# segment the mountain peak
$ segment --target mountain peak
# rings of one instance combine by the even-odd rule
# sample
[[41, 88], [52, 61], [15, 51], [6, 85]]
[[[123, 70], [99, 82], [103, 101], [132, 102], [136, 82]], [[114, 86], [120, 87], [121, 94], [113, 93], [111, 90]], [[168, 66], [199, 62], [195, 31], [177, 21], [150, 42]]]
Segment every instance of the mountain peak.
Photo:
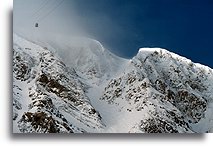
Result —
[[213, 118], [212, 113], [213, 109], [213, 74], [212, 69], [199, 64], [195, 64], [190, 60], [164, 49], [158, 48], [140, 48], [138, 54], [130, 60], [120, 58], [104, 48], [101, 43], [95, 40], [86, 38], [68, 38], [65, 40], [56, 39], [49, 41], [47, 39], [40, 42], [36, 41], [33, 43], [15, 35], [14, 34], [13, 76], [13, 112], [14, 132], [65, 132], [69, 133], [84, 132], [116, 132], [127, 133], [131, 132], [150, 133], [191, 133], [196, 132], [201, 133], [208, 132], [212, 132]]
[[140, 48], [138, 53], [137, 56], [141, 56], [146, 57], [150, 55], [157, 54], [155, 55], [159, 55], [163, 56], [161, 55], [166, 55], [173, 58], [177, 59], [181, 59], [186, 61], [191, 62], [191, 60], [187, 59], [186, 58], [172, 52], [166, 49], [160, 48]]

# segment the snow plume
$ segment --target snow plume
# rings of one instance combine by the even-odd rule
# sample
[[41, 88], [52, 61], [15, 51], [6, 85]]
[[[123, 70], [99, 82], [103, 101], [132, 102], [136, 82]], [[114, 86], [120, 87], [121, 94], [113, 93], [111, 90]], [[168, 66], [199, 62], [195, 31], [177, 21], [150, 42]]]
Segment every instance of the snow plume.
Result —
[[[85, 38], [91, 38], [100, 41], [103, 46], [114, 51], [118, 55], [123, 55], [114, 49], [112, 47], [118, 39], [117, 36], [121, 37], [125, 35], [121, 35], [123, 32], [122, 27], [115, 23], [115, 21], [106, 14], [102, 13], [90, 14], [93, 12], [88, 12], [88, 14], [83, 11], [79, 10], [79, 2], [76, 0], [15, 0], [14, 3], [14, 22], [13, 28], [15, 33], [31, 41], [38, 43], [42, 46], [48, 46], [41, 43], [46, 43], [51, 42], [52, 45], [55, 41], [60, 42], [64, 41], [69, 42], [73, 42], [73, 40], [77, 43], [85, 42]], [[107, 42], [111, 39], [110, 46]], [[60, 52], [63, 52], [61, 48], [59, 48]], [[36, 23], [38, 23], [38, 27], [36, 27]], [[90, 9], [87, 10], [90, 11]]]
[[[74, 0], [15, 0], [14, 3], [14, 22], [13, 29], [15, 33], [41, 46], [46, 47], [51, 50], [51, 49], [56, 53], [63, 59], [65, 63], [69, 64], [73, 62], [72, 57], [77, 55], [81, 51], [75, 49], [85, 49], [85, 47], [102, 45], [110, 49], [109, 45], [107, 45], [101, 40], [107, 36], [113, 36], [113, 33], [119, 33], [119, 26], [116, 27], [112, 20], [105, 15], [100, 14], [96, 14], [92, 16], [85, 14], [81, 14], [78, 8], [79, 3]], [[98, 47], [95, 49], [103, 50], [103, 47]], [[100, 40], [101, 44], [96, 41], [96, 40]], [[38, 27], [36, 27], [36, 23], [38, 23]]]

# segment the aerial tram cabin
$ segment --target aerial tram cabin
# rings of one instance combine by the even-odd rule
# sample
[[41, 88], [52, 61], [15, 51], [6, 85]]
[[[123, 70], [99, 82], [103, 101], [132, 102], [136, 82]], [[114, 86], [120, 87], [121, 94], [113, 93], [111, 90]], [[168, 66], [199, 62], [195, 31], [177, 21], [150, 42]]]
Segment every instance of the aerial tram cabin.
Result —
[[55, 11], [55, 9], [56, 9], [65, 1], [63, 0], [55, 2], [55, 4], [58, 4], [53, 7], [49, 9], [51, 10], [49, 10], [45, 13], [40, 16], [38, 15], [43, 11], [45, 10], [41, 10], [45, 8], [49, 2], [49, 1], [50, 0], [46, 1], [46, 3], [45, 3], [36, 11], [35, 12], [33, 15], [35, 18], [38, 17], [40, 18], [35, 19], [38, 21], [35, 23], [35, 27], [38, 28], [39, 27], [38, 22], [41, 22], [45, 18], [51, 14], [53, 14], [51, 13]]

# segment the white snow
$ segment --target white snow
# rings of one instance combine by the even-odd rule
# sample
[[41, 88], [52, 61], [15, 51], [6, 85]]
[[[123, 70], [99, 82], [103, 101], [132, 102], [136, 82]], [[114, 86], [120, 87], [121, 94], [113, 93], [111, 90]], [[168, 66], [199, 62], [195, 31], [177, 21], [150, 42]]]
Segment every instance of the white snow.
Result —
[[[29, 89], [28, 91], [29, 85], [27, 82], [23, 81], [19, 81], [15, 79], [13, 79], [13, 85], [15, 86], [19, 86], [14, 88], [13, 89], [13, 97], [18, 99], [18, 100], [21, 104], [22, 109], [21, 110], [17, 110], [18, 116], [16, 120], [16, 121], [19, 121], [24, 113], [28, 111], [28, 106], [31, 102], [31, 101], [28, 95], [29, 95]], [[20, 130], [19, 132], [17, 122], [14, 121], [13, 124], [13, 132], [16, 133], [20, 133]], [[17, 98], [17, 96], [15, 95], [19, 95], [20, 97], [21, 98]]]
[[[192, 63], [192, 61], [176, 54], [160, 48], [140, 48], [138, 54], [131, 60], [118, 57], [110, 52], [101, 45], [101, 43], [95, 40], [86, 38], [71, 38], [64, 40], [57, 39], [49, 41], [33, 41], [36, 43], [32, 43], [14, 34], [13, 35], [14, 44], [15, 48], [24, 47], [24, 51], [34, 57], [41, 57], [41, 53], [49, 51], [43, 48], [46, 47], [53, 52], [68, 66], [75, 69], [79, 77], [78, 79], [89, 86], [88, 92], [86, 94], [90, 100], [91, 104], [100, 114], [102, 118], [102, 121], [106, 127], [96, 129], [92, 129], [79, 122], [80, 120], [80, 115], [75, 116], [71, 116], [70, 110], [60, 109], [61, 104], [56, 101], [54, 102], [64, 116], [75, 126], [91, 132], [116, 133], [139, 132], [135, 126], [142, 120], [150, 116], [148, 110], [155, 110], [151, 107], [145, 108], [142, 112], [138, 112], [133, 109], [135, 107], [131, 101], [122, 100], [123, 94], [115, 100], [115, 104], [110, 104], [106, 101], [100, 99], [104, 92], [106, 87], [112, 79], [121, 77], [122, 81], [126, 81], [125, 75], [133, 71], [141, 70], [144, 75], [148, 77], [148, 73], [143, 73], [143, 66], [141, 69], [134, 66], [131, 62], [140, 63], [140, 59], [145, 59], [156, 51], [157, 52], [171, 58], [173, 60], [166, 60], [162, 62], [166, 67], [154, 67], [149, 61], [147, 62], [153, 70], [154, 75], [157, 77], [159, 70], [166, 69], [168, 65], [173, 65], [177, 70], [179, 66], [185, 66], [180, 64], [175, 64], [180, 61], [186, 65]], [[193, 125], [194, 132], [204, 132], [208, 131], [213, 132], [213, 95], [211, 91], [213, 90], [213, 71], [209, 67], [199, 64], [193, 63], [194, 72], [203, 70], [205, 74], [209, 76], [208, 79], [210, 81], [205, 81], [205, 85], [209, 87], [206, 94], [210, 96], [208, 103], [208, 107], [205, 114], [205, 118], [201, 119], [198, 123]], [[18, 111], [18, 121], [23, 113], [28, 111], [28, 105], [32, 102], [29, 98], [29, 87], [34, 85], [35, 79], [29, 82], [14, 80], [13, 84], [19, 86], [22, 90], [12, 89], [15, 93], [20, 92], [20, 98], [19, 100], [22, 105], [22, 109]], [[160, 93], [153, 89], [148, 88], [144, 94], [150, 97], [153, 93], [161, 95]], [[143, 83], [143, 82], [150, 83], [148, 78], [144, 78], [142, 82], [133, 83], [135, 88]], [[13, 122], [13, 132], [19, 132], [17, 122]], [[120, 84], [127, 87], [121, 91], [126, 91], [131, 87], [123, 82]], [[168, 103], [167, 110], [172, 110], [172, 108]], [[181, 87], [181, 85], [177, 79], [177, 87]], [[40, 65], [34, 70], [39, 71]], [[50, 67], [56, 63], [52, 62], [49, 66]], [[60, 69], [55, 69], [55, 72], [59, 72]], [[87, 73], [92, 70], [96, 73]], [[137, 96], [142, 95], [139, 93], [134, 94]], [[173, 72], [171, 75], [175, 77], [176, 76]], [[183, 71], [187, 73], [186, 67]], [[152, 101], [156, 104], [160, 102]], [[55, 98], [60, 99], [56, 95]], [[132, 110], [129, 112], [126, 110]]]

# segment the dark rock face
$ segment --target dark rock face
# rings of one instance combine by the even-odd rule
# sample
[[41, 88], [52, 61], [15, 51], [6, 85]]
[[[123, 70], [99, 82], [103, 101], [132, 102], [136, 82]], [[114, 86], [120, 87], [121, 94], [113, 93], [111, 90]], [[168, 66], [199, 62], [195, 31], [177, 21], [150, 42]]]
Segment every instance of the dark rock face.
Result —
[[189, 92], [185, 90], [181, 90], [177, 92], [176, 102], [175, 106], [184, 114], [187, 119], [189, 123], [196, 123], [204, 116], [204, 112], [206, 111], [207, 102], [203, 98], [199, 98], [194, 94], [189, 94]]
[[[31, 70], [32, 65], [34, 64], [34, 60], [28, 55], [26, 53], [22, 52], [22, 50], [20, 47], [19, 50], [13, 50], [13, 76], [18, 80], [24, 81], [28, 79], [29, 77], [29, 73]], [[20, 50], [20, 52], [16, 52], [18, 51]]]
[[19, 126], [21, 127], [22, 125], [23, 124], [28, 123], [32, 128], [31, 127], [29, 132], [26, 127], [23, 129], [21, 128], [21, 132], [28, 133], [28, 132], [49, 133], [58, 133], [62, 132], [60, 130], [61, 126], [67, 130], [67, 132], [72, 133], [74, 133], [73, 132], [69, 126], [64, 122], [65, 123], [61, 123], [53, 118], [52, 116], [48, 116], [45, 112], [34, 112], [36, 113], [26, 112], [28, 113], [24, 113], [24, 114], [19, 122]]
[[141, 130], [145, 132], [146, 133], [178, 133], [178, 131], [171, 126], [173, 125], [169, 125], [172, 123], [169, 123], [166, 121], [161, 120], [152, 118], [149, 118], [149, 119], [145, 121], [141, 121], [141, 125], [140, 126]]

